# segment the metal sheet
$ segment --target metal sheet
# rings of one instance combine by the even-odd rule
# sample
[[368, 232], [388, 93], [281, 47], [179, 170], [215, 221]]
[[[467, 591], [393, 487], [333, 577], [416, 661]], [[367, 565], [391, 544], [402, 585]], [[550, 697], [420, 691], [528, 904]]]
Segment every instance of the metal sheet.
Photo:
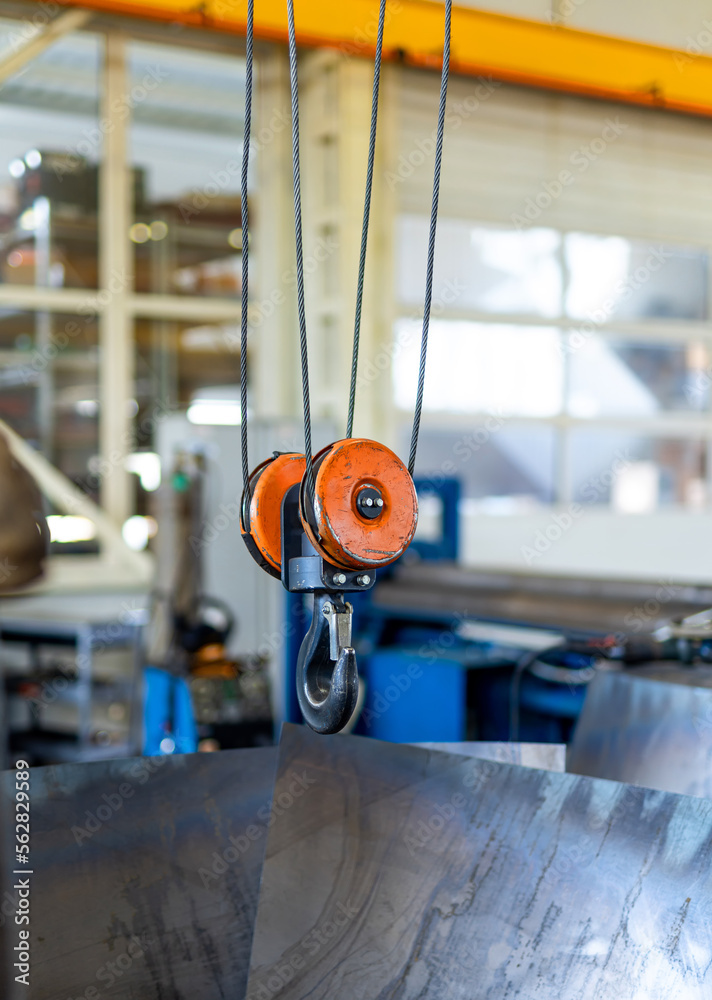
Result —
[[464, 741], [462, 742], [426, 742], [411, 744], [423, 748], [499, 762], [508, 763], [560, 772], [565, 772], [566, 754], [565, 744], [550, 744], [507, 742]]
[[[31, 998], [55, 1000], [119, 997], [134, 1000], [213, 1000], [218, 997], [240, 1000], [244, 994], [276, 760], [276, 748], [61, 765], [31, 770]], [[6, 879], [17, 866], [9, 849], [13, 771], [0, 776], [4, 849], [0, 878]], [[12, 882], [6, 886], [3, 938], [6, 960], [17, 938], [12, 921]], [[0, 984], [2, 998], [28, 995], [26, 987], [10, 983]]]
[[697, 687], [712, 687], [712, 667], [706, 664], [686, 665], [678, 661], [659, 661], [649, 663], [639, 667], [632, 668], [627, 672], [628, 676], [635, 678], [639, 677], [671, 683]]
[[668, 680], [654, 680], [625, 673], [599, 673], [591, 684], [568, 752], [567, 769], [572, 772], [606, 778], [683, 794], [712, 798], [712, 690], [687, 684], [670, 682], [675, 675], [668, 670], [660, 676], [667, 676]]
[[[248, 1000], [335, 1000], [514, 1000], [707, 1000], [712, 993], [712, 803], [568, 774], [560, 774], [345, 736], [317, 737], [298, 727], [284, 728], [274, 800], [286, 806], [269, 833], [248, 986]], [[308, 788], [293, 798], [295, 774]]]

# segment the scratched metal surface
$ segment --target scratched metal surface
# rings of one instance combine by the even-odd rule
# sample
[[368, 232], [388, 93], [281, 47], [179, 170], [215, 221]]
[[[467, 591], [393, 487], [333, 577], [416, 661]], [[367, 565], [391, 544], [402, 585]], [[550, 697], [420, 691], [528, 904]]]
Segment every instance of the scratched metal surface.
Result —
[[[276, 748], [48, 766], [32, 770], [31, 910], [31, 1000], [120, 998], [128, 1000], [241, 1000], [244, 994], [276, 762]], [[5, 846], [2, 876], [11, 871], [7, 840], [12, 772], [4, 772], [0, 786]], [[0, 995], [6, 1000], [15, 995], [0, 982]], [[18, 939], [11, 933], [2, 935], [8, 948]], [[248, 841], [244, 833], [252, 824], [258, 832]], [[88, 838], [79, 830], [94, 827], [106, 817]], [[18, 985], [16, 995], [28, 998], [27, 988]], [[215, 861], [233, 846], [234, 853]]]
[[712, 667], [705, 664], [686, 665], [676, 661], [657, 661], [639, 667], [631, 668], [627, 673], [633, 677], [643, 677], [654, 680], [699, 687], [712, 687]]
[[668, 670], [657, 675], [666, 678], [662, 681], [626, 673], [600, 673], [591, 682], [567, 757], [567, 771], [712, 799], [712, 690], [708, 687], [690, 686], [690, 671], [682, 671], [679, 682], [672, 682], [676, 672]]
[[613, 783], [350, 737], [318, 737], [298, 727], [284, 727], [274, 800], [286, 791], [290, 773], [298, 772], [313, 784], [270, 829], [248, 983], [248, 1000], [335, 1000], [668, 1000], [708, 1000], [712, 993], [712, 803]]
[[468, 756], [505, 763], [509, 763], [561, 772], [565, 771], [566, 757], [566, 746], [562, 744], [474, 741], [463, 741], [461, 742], [426, 742], [411, 744], [423, 748]]

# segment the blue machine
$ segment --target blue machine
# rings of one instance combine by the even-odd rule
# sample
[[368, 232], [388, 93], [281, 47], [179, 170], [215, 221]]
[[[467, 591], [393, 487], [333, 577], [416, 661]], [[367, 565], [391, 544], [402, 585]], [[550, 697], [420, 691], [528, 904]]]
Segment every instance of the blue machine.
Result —
[[147, 667], [144, 672], [145, 688], [144, 715], [144, 755], [156, 756], [174, 753], [188, 753], [197, 751], [198, 736], [189, 688], [185, 680], [157, 667]]
[[[520, 647], [484, 639], [473, 641], [462, 637], [452, 615], [379, 607], [372, 598], [377, 597], [378, 583], [372, 592], [353, 595], [355, 640], [366, 695], [355, 729], [356, 733], [392, 742], [446, 742], [474, 739], [498, 741], [512, 739], [535, 742], [566, 742], [584, 701], [585, 685], [557, 682], [534, 675], [529, 669], [520, 669], [529, 654]], [[459, 480], [439, 477], [414, 480], [420, 498], [436, 496], [440, 511], [440, 536], [414, 540], [402, 560], [457, 561], [459, 548], [458, 509], [461, 491]], [[303, 596], [288, 594], [286, 661], [287, 719], [302, 722], [295, 693], [296, 658], [309, 621]], [[591, 667], [594, 655], [559, 649], [546, 651], [530, 660], [572, 671]], [[397, 570], [398, 563], [378, 573], [381, 581]], [[516, 717], [516, 734], [512, 733], [512, 716]]]

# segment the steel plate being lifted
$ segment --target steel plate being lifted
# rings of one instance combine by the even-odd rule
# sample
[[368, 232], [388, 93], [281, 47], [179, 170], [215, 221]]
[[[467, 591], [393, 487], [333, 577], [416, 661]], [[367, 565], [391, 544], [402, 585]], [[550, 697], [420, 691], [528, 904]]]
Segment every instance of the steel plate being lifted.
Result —
[[712, 803], [573, 775], [554, 773], [347, 736], [319, 737], [302, 728], [287, 726], [281, 743], [275, 801], [288, 794], [296, 774], [308, 787], [275, 822], [269, 833], [247, 993], [250, 1000], [388, 1000], [708, 1000], [712, 992]]
[[[31, 888], [30, 990], [11, 981], [9, 955], [17, 933], [2, 933], [7, 983], [0, 983], [2, 1000], [18, 997], [46, 1000], [125, 998], [140, 1000], [242, 1000], [244, 992], [276, 762], [276, 748], [52, 766], [31, 770]], [[1, 879], [6, 879], [14, 868], [10, 832], [14, 771], [0, 775], [0, 799], [4, 844]], [[0, 894], [5, 902], [15, 897], [9, 881]]]
[[[655, 680], [629, 673], [599, 673], [590, 685], [567, 757], [567, 769], [572, 772], [606, 778], [663, 790], [712, 799], [712, 690], [708, 687], [690, 686], [695, 672], [678, 667], [677, 673], [668, 669], [659, 673], [666, 680]], [[702, 672], [703, 682], [710, 683], [706, 672]]]
[[505, 763], [519, 764], [525, 766], [561, 772], [565, 771], [566, 757], [566, 748], [564, 744], [476, 741], [464, 741], [462, 742], [432, 742], [416, 743], [411, 745], [443, 752], [452, 753]]

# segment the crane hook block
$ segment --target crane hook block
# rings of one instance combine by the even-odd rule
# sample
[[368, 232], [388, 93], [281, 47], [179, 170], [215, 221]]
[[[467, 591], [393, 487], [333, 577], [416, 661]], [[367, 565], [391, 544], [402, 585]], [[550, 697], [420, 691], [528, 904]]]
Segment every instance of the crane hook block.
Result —
[[281, 578], [282, 534], [281, 509], [283, 499], [289, 489], [300, 482], [304, 474], [306, 462], [304, 454], [275, 452], [273, 456], [258, 465], [250, 477], [248, 490], [243, 491], [241, 506], [240, 525], [242, 536], [250, 553], [259, 565], [274, 577]]
[[314, 496], [310, 496], [304, 477], [300, 497], [300, 513], [305, 532], [316, 549], [327, 560], [341, 567], [356, 569], [375, 568], [388, 565], [401, 556], [412, 540], [417, 526], [418, 508], [416, 491], [411, 477], [406, 467], [392, 451], [380, 443], [366, 439], [351, 438], [338, 441], [322, 451], [314, 459]]

